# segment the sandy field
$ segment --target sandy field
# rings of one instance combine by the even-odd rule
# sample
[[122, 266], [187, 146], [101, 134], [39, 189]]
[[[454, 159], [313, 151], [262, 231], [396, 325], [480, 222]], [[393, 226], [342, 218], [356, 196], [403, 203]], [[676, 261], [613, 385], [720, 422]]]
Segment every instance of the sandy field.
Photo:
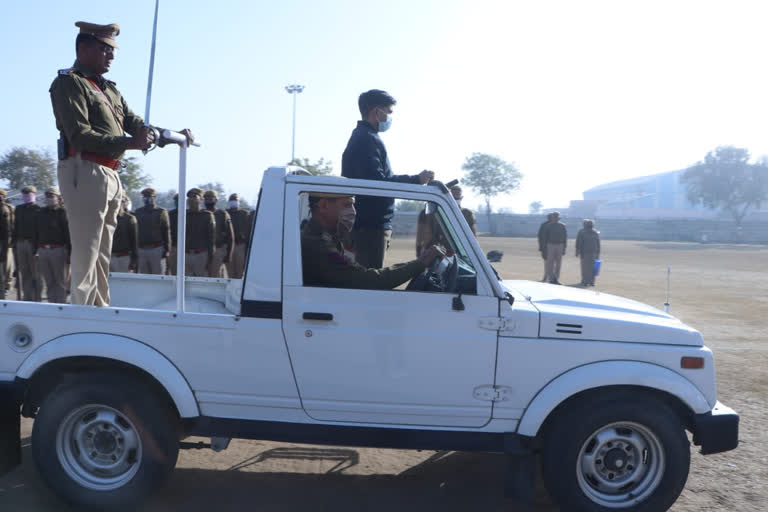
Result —
[[[603, 242], [603, 271], [596, 284], [599, 291], [633, 298], [661, 308], [665, 300], [667, 266], [671, 267], [671, 312], [703, 333], [707, 345], [715, 351], [720, 400], [741, 414], [740, 446], [736, 451], [704, 457], [692, 450], [691, 474], [683, 494], [671, 510], [677, 512], [730, 511], [739, 512], [768, 510], [768, 409], [765, 403], [768, 398], [768, 246], [735, 246], [619, 241]], [[505, 458], [495, 454], [367, 449], [302, 445], [254, 441], [235, 441], [222, 454], [206, 450], [183, 451], [167, 486], [148, 501], [141, 511], [290, 511], [294, 510], [337, 511], [483, 511], [520, 510], [504, 493]], [[28, 450], [31, 421], [23, 420], [25, 464], [0, 480], [0, 511], [69, 511], [42, 485]], [[540, 279], [544, 270], [533, 239], [480, 237], [482, 248], [502, 250], [505, 257], [495, 267], [505, 279]], [[578, 262], [570, 246], [560, 281], [566, 285], [580, 282]], [[389, 263], [412, 258], [413, 239], [394, 239]], [[539, 481], [534, 511], [556, 511]]]

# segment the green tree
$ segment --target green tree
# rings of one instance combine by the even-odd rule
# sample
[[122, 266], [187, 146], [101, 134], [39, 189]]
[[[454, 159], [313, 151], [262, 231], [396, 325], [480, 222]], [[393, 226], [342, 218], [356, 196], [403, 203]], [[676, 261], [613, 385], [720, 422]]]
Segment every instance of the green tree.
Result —
[[286, 165], [298, 166], [301, 167], [309, 172], [313, 175], [322, 176], [329, 175], [333, 172], [332, 163], [331, 161], [326, 161], [321, 157], [316, 163], [310, 163], [309, 158], [295, 158]]
[[49, 150], [38, 150], [21, 147], [13, 147], [0, 158], [0, 179], [8, 180], [8, 187], [17, 190], [27, 185], [34, 185], [40, 189], [44, 190], [55, 185], [57, 181], [56, 176], [56, 162]]
[[136, 156], [132, 156], [123, 159], [124, 166], [120, 173], [120, 181], [127, 195], [132, 198], [140, 194], [140, 191], [150, 186], [153, 180], [151, 176], [144, 174], [141, 164]]
[[750, 208], [759, 207], [762, 202], [768, 200], [768, 167], [764, 159], [754, 164], [749, 162], [750, 156], [748, 149], [731, 146], [721, 146], [709, 152], [703, 160], [686, 169], [680, 180], [686, 186], [688, 199], [695, 204], [701, 204], [712, 209], [720, 209], [729, 213], [739, 226]]
[[543, 203], [540, 201], [534, 201], [529, 204], [529, 214], [540, 214], [543, 206]]
[[467, 185], [477, 193], [485, 197], [487, 215], [490, 227], [491, 216], [491, 208], [490, 199], [499, 194], [508, 193], [518, 188], [523, 175], [513, 163], [507, 162], [497, 156], [483, 153], [474, 153], [463, 163], [462, 168], [466, 173], [462, 183]]
[[221, 182], [207, 182], [209, 183], [200, 184], [196, 186], [204, 192], [208, 190], [213, 190], [217, 192], [219, 201], [224, 201], [225, 203], [229, 195], [227, 195], [223, 185]]

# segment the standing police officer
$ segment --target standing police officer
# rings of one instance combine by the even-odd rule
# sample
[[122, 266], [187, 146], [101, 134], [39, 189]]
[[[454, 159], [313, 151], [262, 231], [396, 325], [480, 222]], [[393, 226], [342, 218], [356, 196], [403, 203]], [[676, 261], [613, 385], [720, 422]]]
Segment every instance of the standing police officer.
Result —
[[135, 216], [127, 210], [127, 199], [124, 195], [121, 201], [121, 207], [117, 219], [117, 224], [114, 236], [110, 264], [110, 271], [128, 273], [132, 269], [136, 269], [138, 260], [137, 245], [138, 247], [138, 224]]
[[215, 218], [213, 212], [201, 208], [203, 190], [197, 188], [191, 188], [187, 194], [187, 218], [185, 248], [185, 276], [208, 277], [208, 269], [214, 253], [215, 245]]
[[162, 274], [166, 272], [162, 266], [162, 259], [169, 257], [170, 245], [170, 233], [169, 216], [165, 209], [156, 206], [156, 191], [152, 188], [146, 188], [141, 193], [143, 197], [144, 206], [135, 210], [135, 214], [138, 226], [139, 237], [138, 250], [138, 266], [137, 273], [152, 274]]
[[46, 206], [39, 211], [36, 217], [37, 221], [37, 227], [35, 241], [35, 248], [38, 255], [38, 263], [41, 282], [46, 285], [48, 303], [66, 303], [67, 266], [69, 262], [71, 250], [68, 221], [66, 211], [61, 205], [61, 196], [59, 190], [55, 188], [50, 188], [45, 192]]
[[9, 250], [13, 229], [13, 210], [4, 202], [8, 193], [4, 190], [0, 189], [0, 298], [4, 300], [6, 296], [9, 261]]
[[240, 203], [238, 193], [233, 193], [229, 197], [227, 212], [230, 216], [233, 228], [235, 244], [230, 261], [227, 265], [228, 278], [239, 279], [243, 277], [247, 247], [251, 231], [251, 218], [247, 209], [240, 208]]
[[216, 231], [215, 250], [209, 267], [209, 277], [224, 277], [224, 265], [230, 261], [232, 254], [234, 243], [234, 233], [230, 216], [224, 209], [216, 209], [218, 198], [216, 190], [208, 190], [203, 194], [205, 209], [214, 213], [216, 225]]
[[15, 259], [19, 276], [21, 280], [24, 301], [41, 301], [41, 294], [35, 246], [35, 241], [37, 226], [37, 218], [40, 208], [36, 203], [36, 187], [30, 185], [21, 188], [23, 203], [15, 208], [14, 228], [11, 242], [16, 251]]
[[[113, 234], [116, 226], [122, 188], [117, 171], [122, 165], [121, 159], [126, 150], [147, 150], [155, 140], [154, 130], [132, 112], [113, 82], [103, 78], [104, 73], [108, 72], [117, 47], [115, 38], [121, 31], [116, 24], [105, 25], [77, 22], [76, 26], [81, 28], [76, 40], [77, 58], [72, 68], [61, 70], [51, 86], [50, 93], [57, 128], [61, 133], [59, 144], [58, 180], [70, 212], [72, 223], [71, 237], [74, 248], [72, 262], [71, 303], [104, 306], [109, 305], [108, 276]], [[185, 134], [192, 141], [191, 133], [186, 129]]]
[[168, 275], [176, 275], [177, 265], [177, 243], [178, 221], [178, 193], [173, 196], [175, 208], [168, 211], [170, 227], [171, 246], [167, 260], [167, 271]]

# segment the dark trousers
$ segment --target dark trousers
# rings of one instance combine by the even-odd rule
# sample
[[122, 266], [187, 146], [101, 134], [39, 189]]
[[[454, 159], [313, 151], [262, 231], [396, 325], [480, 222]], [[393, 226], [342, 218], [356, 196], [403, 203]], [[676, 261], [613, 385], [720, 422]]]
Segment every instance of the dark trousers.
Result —
[[597, 255], [593, 253], [580, 254], [581, 264], [581, 284], [586, 285], [590, 284], [594, 285], [595, 276], [594, 275], [594, 263], [597, 257]]
[[352, 232], [352, 238], [353, 248], [355, 252], [356, 262], [364, 267], [378, 269], [383, 267], [385, 253], [389, 248], [392, 234], [392, 230], [370, 229], [357, 229]]

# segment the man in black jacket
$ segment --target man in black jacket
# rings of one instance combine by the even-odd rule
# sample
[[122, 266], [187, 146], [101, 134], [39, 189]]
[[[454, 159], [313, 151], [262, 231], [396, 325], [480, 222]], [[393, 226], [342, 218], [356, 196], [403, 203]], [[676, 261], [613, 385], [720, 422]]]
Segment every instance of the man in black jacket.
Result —
[[[342, 157], [342, 176], [349, 178], [390, 181], [419, 184], [425, 184], [434, 178], [434, 172], [426, 170], [417, 175], [394, 175], [391, 169], [386, 149], [378, 133], [385, 131], [391, 126], [393, 108], [396, 103], [395, 99], [385, 91], [374, 89], [361, 94], [357, 102], [362, 118], [353, 131]], [[389, 197], [357, 196], [357, 216], [352, 236], [352, 241], [357, 263], [368, 268], [382, 268], [385, 253], [388, 248], [392, 232], [392, 218], [394, 214], [394, 199]]]

